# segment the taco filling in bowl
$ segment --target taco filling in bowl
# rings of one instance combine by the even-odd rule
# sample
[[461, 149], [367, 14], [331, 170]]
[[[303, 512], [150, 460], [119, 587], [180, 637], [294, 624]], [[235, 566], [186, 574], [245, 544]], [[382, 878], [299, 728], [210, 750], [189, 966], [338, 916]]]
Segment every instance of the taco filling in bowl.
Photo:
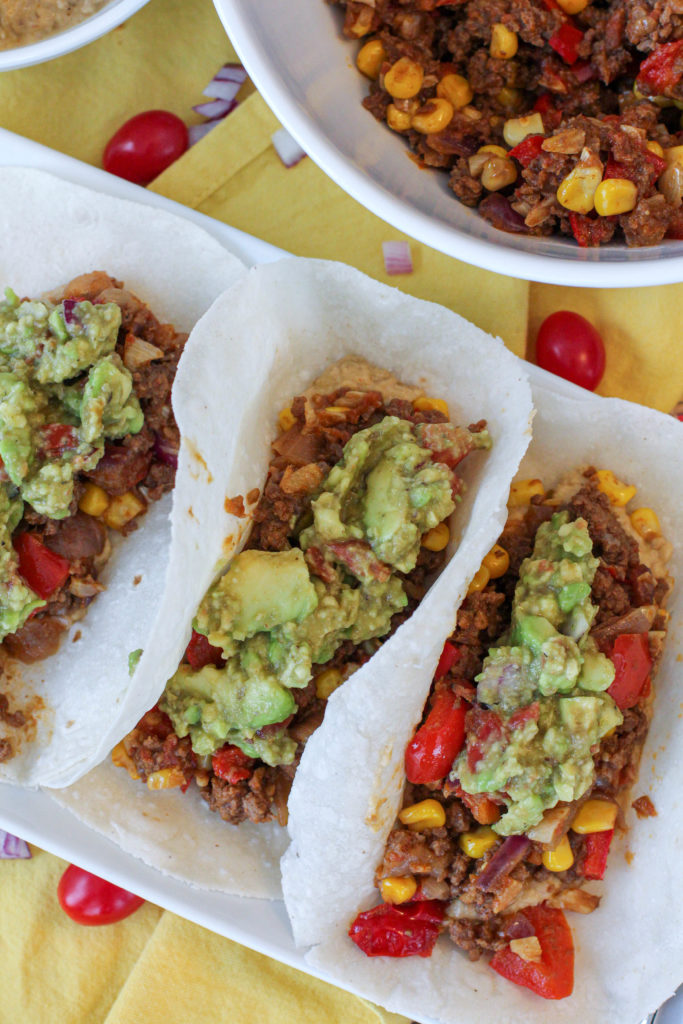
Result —
[[[439, 663], [422, 723], [406, 748], [404, 805], [388, 839], [375, 879], [384, 903], [357, 916], [348, 934], [368, 956], [429, 956], [441, 931], [474, 960], [485, 954], [498, 974], [547, 998], [560, 999], [572, 993], [574, 956], [572, 935], [562, 911], [591, 913], [601, 901], [584, 883], [602, 879], [615, 829], [620, 829], [652, 714], [652, 682], [663, 647], [668, 617], [664, 607], [673, 584], [665, 565], [672, 552], [652, 508], [626, 509], [637, 492], [608, 471], [588, 469], [568, 475], [547, 495], [539, 479], [513, 483], [506, 529], [473, 579]], [[657, 813], [645, 795], [633, 803], [639, 817]]]
[[[5, 666], [9, 657], [25, 663], [39, 662], [58, 651], [61, 638], [105, 586], [97, 579], [110, 556], [116, 535], [132, 532], [149, 505], [173, 487], [179, 438], [171, 406], [171, 388], [186, 336], [159, 322], [146, 305], [103, 271], [78, 276], [62, 289], [40, 300], [21, 298], [8, 287], [0, 307], [0, 526], [2, 533], [0, 571], [0, 636]], [[25, 726], [25, 714], [11, 708], [7, 696], [0, 693], [0, 720], [9, 728]], [[15, 751], [11, 736], [0, 737], [0, 761], [9, 760]]]
[[[208, 805], [229, 823], [287, 821], [287, 796], [306, 741], [322, 721], [327, 699], [414, 610], [445, 561], [450, 537], [448, 522], [463, 489], [456, 467], [473, 450], [491, 447], [485, 420], [465, 428], [450, 423], [447, 404], [403, 383], [354, 356], [330, 367], [306, 393], [282, 410], [265, 486], [253, 513], [253, 527], [247, 543], [205, 595], [195, 617], [192, 637], [182, 662], [158, 704], [114, 750], [112, 759], [152, 788], [187, 787], [194, 779]], [[244, 501], [241, 497], [230, 504], [244, 515]], [[247, 505], [259, 497], [250, 493]]]

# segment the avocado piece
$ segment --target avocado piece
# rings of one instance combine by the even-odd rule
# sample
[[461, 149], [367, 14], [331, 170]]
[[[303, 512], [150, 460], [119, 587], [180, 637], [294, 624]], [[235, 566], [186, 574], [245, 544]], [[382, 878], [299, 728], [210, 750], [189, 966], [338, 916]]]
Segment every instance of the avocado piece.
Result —
[[95, 305], [86, 300], [76, 303], [67, 325], [62, 302], [49, 316], [48, 325], [61, 324], [57, 334], [47, 330], [36, 341], [36, 358], [31, 371], [39, 384], [59, 383], [77, 376], [88, 369], [101, 358], [113, 352], [115, 347], [121, 322], [121, 311], [116, 303], [103, 303]]
[[80, 412], [82, 437], [86, 442], [94, 443], [100, 438], [119, 438], [129, 434], [136, 434], [142, 429], [144, 418], [138, 399], [133, 390], [132, 376], [117, 354], [113, 353], [99, 360], [90, 370], [83, 392]]
[[538, 615], [522, 615], [515, 624], [512, 634], [512, 638], [515, 643], [528, 648], [534, 655], [540, 655], [543, 645], [547, 640], [558, 636], [558, 632], [546, 618]]
[[11, 535], [23, 516], [23, 502], [18, 498], [10, 498], [5, 487], [0, 487], [0, 640], [19, 629], [27, 620], [33, 611], [44, 606], [46, 602], [30, 589], [19, 573], [19, 560], [11, 541]]

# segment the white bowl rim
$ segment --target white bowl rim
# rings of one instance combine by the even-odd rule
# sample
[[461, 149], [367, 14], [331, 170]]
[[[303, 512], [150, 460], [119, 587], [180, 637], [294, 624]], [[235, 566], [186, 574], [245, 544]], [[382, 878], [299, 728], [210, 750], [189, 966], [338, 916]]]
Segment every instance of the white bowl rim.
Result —
[[40, 64], [71, 52], [86, 45], [115, 28], [149, 2], [149, 0], [111, 0], [108, 4], [81, 22], [39, 41], [5, 50], [0, 50], [0, 72]]
[[[283, 79], [267, 59], [263, 43], [249, 17], [249, 4], [254, 0], [214, 0], [215, 7], [229, 38], [258, 90], [283, 125], [287, 128], [317, 165], [345, 191], [380, 218], [417, 240], [457, 259], [500, 274], [543, 283], [581, 287], [622, 288], [662, 285], [683, 282], [683, 253], [662, 258], [639, 258], [634, 248], [633, 258], [610, 261], [597, 256], [598, 249], [579, 249], [573, 258], [534, 254], [477, 238], [407, 205], [374, 180], [335, 146], [320, 130], [307, 110], [290, 95]], [[514, 273], [510, 273], [510, 261], [514, 261]]]

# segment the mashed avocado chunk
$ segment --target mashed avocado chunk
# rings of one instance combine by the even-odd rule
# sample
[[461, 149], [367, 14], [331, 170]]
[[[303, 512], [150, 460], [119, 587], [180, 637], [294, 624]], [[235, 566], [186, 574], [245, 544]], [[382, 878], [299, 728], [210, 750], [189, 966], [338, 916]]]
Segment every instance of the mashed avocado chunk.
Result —
[[486, 741], [470, 735], [466, 749], [456, 760], [451, 774], [467, 793], [502, 793], [508, 808], [494, 829], [502, 835], [520, 834], [539, 822], [545, 810], [562, 801], [575, 801], [589, 789], [595, 776], [591, 748], [622, 721], [622, 714], [606, 691], [614, 680], [614, 668], [610, 660], [598, 650], [588, 633], [598, 608], [590, 602], [591, 586], [598, 564], [585, 520], [569, 521], [569, 512], [560, 512], [538, 529], [533, 554], [522, 563], [513, 601], [511, 626], [507, 643], [491, 650], [477, 679], [477, 701], [486, 707]]
[[[433, 461], [430, 450], [419, 445], [414, 424], [387, 416], [381, 422], [356, 433], [345, 446], [341, 460], [330, 470], [311, 506], [313, 522], [298, 534], [301, 547], [283, 551], [245, 550], [235, 557], [226, 573], [207, 592], [197, 612], [193, 627], [224, 653], [224, 667], [211, 666], [195, 671], [183, 664], [168, 683], [160, 707], [170, 715], [178, 736], [190, 735], [194, 752], [206, 756], [228, 742], [272, 765], [292, 762], [297, 744], [286, 734], [286, 726], [257, 735], [265, 727], [282, 723], [297, 709], [291, 690], [309, 685], [313, 666], [328, 662], [345, 640], [358, 644], [389, 633], [392, 616], [407, 606], [407, 596], [397, 571], [409, 572], [416, 566], [422, 534], [449, 516], [455, 506], [452, 496], [453, 473], [445, 464]], [[317, 566], [313, 577], [308, 564]]]
[[27, 586], [18, 571], [18, 558], [11, 541], [12, 534], [22, 517], [23, 505], [19, 499], [9, 497], [6, 487], [0, 487], [0, 639], [17, 630], [23, 625], [34, 610], [43, 606], [45, 602]]

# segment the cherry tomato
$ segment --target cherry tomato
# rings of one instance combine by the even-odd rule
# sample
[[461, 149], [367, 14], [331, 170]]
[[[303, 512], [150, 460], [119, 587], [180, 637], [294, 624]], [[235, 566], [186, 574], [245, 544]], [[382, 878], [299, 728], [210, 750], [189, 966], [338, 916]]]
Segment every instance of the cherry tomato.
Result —
[[138, 184], [146, 185], [183, 154], [188, 147], [188, 131], [183, 121], [173, 113], [162, 110], [150, 110], [137, 115], [123, 124], [107, 143], [103, 157], [103, 167], [108, 172]]
[[124, 919], [137, 910], [145, 902], [142, 898], [74, 865], [70, 865], [63, 874], [59, 882], [57, 892], [60, 905], [67, 915], [77, 923], [90, 926], [110, 924]]
[[539, 329], [536, 347], [536, 357], [538, 365], [544, 369], [589, 390], [594, 390], [602, 378], [605, 367], [605, 352], [602, 338], [593, 326], [583, 317], [573, 312], [562, 310], [552, 314], [544, 320]]

